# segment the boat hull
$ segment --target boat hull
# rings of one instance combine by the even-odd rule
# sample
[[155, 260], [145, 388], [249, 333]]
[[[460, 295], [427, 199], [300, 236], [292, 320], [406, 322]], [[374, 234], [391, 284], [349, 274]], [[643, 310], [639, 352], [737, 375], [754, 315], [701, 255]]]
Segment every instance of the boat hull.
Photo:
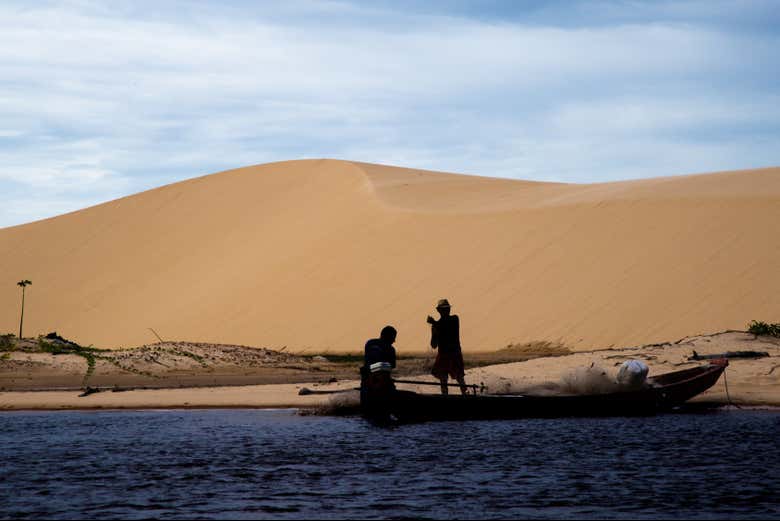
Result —
[[[548, 396], [516, 395], [444, 395], [422, 394], [406, 391], [396, 391], [382, 413], [388, 412], [396, 420], [403, 423], [434, 421], [492, 420], [499, 419], [619, 416], [632, 416], [651, 415], [671, 410], [713, 386], [725, 369], [728, 363], [724, 360], [696, 368], [670, 373], [649, 379], [646, 387], [633, 391], [594, 395]], [[376, 411], [363, 409], [364, 415], [376, 418]]]

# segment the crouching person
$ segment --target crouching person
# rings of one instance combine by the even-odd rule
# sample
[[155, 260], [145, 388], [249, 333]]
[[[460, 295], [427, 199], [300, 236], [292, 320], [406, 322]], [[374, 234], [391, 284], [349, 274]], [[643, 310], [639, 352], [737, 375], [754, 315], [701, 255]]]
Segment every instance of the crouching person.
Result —
[[364, 358], [364, 364], [361, 368], [361, 409], [364, 415], [371, 418], [383, 420], [389, 418], [391, 401], [395, 388], [392, 378], [392, 371], [396, 366], [396, 351], [392, 344], [396, 341], [397, 331], [393, 326], [387, 326], [382, 329], [379, 338], [369, 340], [365, 345]]

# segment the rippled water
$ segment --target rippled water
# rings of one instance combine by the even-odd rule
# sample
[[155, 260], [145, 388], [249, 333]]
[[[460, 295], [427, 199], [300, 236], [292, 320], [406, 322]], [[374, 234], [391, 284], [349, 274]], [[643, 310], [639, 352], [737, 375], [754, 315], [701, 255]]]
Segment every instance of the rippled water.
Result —
[[0, 516], [4, 518], [405, 518], [777, 518], [780, 513], [779, 413], [764, 411], [735, 411], [636, 418], [535, 420], [422, 424], [391, 429], [375, 428], [358, 419], [297, 416], [294, 411], [202, 410], [192, 411], [0, 413]]

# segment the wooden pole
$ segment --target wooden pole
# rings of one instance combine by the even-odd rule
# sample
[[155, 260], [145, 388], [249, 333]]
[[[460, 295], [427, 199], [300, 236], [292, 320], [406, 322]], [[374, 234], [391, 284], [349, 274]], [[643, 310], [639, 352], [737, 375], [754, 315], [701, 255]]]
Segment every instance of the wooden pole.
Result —
[[[425, 385], [441, 387], [442, 384], [439, 382], [428, 382], [408, 380], [392, 379], [396, 383], [410, 384], [417, 385]], [[475, 384], [469, 384], [464, 387], [471, 388], [474, 394], [477, 394], [477, 390], [480, 388]], [[460, 388], [460, 384], [455, 384], [447, 383], [443, 385], [450, 387], [455, 387]]]
[[19, 337], [20, 341], [23, 337], [22, 338], [23, 326], [24, 309], [25, 301], [25, 293], [26, 285], [22, 285], [23, 295], [22, 300], [21, 315], [20, 322]]

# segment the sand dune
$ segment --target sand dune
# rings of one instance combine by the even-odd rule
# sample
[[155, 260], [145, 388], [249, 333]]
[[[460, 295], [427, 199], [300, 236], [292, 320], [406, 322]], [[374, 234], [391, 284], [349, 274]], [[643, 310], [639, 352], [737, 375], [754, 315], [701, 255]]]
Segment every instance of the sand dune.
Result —
[[27, 335], [56, 331], [83, 344], [111, 347], [142, 345], [156, 340], [148, 328], [153, 328], [165, 339], [264, 346], [298, 351], [357, 350], [387, 322], [399, 328], [398, 348], [418, 351], [427, 348], [426, 318], [438, 298], [448, 297], [461, 317], [465, 350], [493, 350], [511, 343], [556, 339], [575, 349], [633, 345], [677, 339], [691, 334], [743, 328], [752, 319], [777, 321], [780, 311], [780, 243], [776, 239], [780, 210], [780, 168], [585, 185], [528, 182], [440, 173], [334, 160], [307, 160], [260, 165], [192, 179], [43, 221], [0, 230], [0, 333], [18, 330], [19, 293], [15, 281], [30, 278], [25, 319]]

